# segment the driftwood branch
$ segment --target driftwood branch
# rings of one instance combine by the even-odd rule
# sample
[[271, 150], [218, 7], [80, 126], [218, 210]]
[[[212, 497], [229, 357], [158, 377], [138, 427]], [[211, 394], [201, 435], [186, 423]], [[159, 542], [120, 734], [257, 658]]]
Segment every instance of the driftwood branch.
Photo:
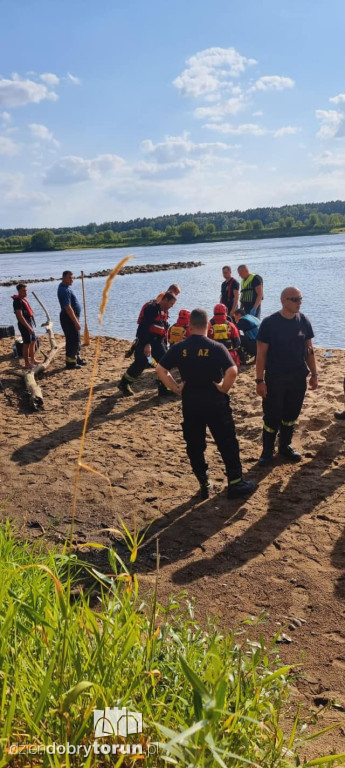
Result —
[[49, 337], [50, 345], [51, 350], [56, 349], [57, 345], [55, 338], [53, 327], [53, 323], [48, 309], [39, 298], [33, 290], [33, 295], [42, 308], [45, 313], [47, 319], [42, 325], [41, 327], [45, 327]]
[[44, 373], [57, 353], [63, 349], [64, 344], [58, 345], [55, 339], [53, 324], [50, 314], [47, 308], [39, 298], [34, 291], [33, 295], [40, 305], [45, 313], [47, 319], [42, 325], [46, 330], [49, 337], [50, 349], [48, 355], [42, 352], [44, 358], [44, 362], [37, 365], [33, 368], [29, 370], [24, 370], [19, 374], [23, 377], [26, 389], [29, 395], [29, 399], [30, 403], [35, 410], [45, 407], [41, 388], [37, 382], [35, 377]]

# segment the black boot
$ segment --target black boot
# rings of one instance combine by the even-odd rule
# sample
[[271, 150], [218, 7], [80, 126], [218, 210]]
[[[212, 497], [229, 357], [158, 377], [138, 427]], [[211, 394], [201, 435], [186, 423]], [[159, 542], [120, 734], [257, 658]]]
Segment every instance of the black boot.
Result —
[[277, 432], [275, 431], [268, 431], [267, 429], [263, 428], [262, 438], [263, 442], [263, 450], [258, 462], [259, 466], [268, 466], [272, 463], [273, 459], [274, 446]]
[[170, 396], [174, 397], [175, 395], [175, 393], [165, 387], [165, 385], [161, 382], [159, 382], [158, 385], [158, 396], [161, 397], [170, 397]]
[[200, 486], [200, 492], [202, 500], [205, 500], [209, 498], [210, 493], [211, 489], [212, 491], [213, 485], [209, 478], [208, 472], [205, 472], [203, 475], [197, 476]]
[[124, 374], [121, 379], [117, 385], [117, 386], [120, 391], [125, 397], [129, 397], [134, 396], [134, 393], [130, 385], [130, 381], [126, 378], [126, 374]]
[[294, 449], [291, 445], [291, 442], [294, 428], [293, 425], [287, 425], [282, 423], [280, 427], [279, 438], [279, 454], [283, 456], [292, 462], [298, 463], [302, 458], [301, 454]]
[[227, 496], [228, 499], [234, 499], [239, 498], [243, 496], [250, 495], [255, 489], [255, 484], [251, 481], [247, 481], [242, 478], [237, 482], [229, 481]]

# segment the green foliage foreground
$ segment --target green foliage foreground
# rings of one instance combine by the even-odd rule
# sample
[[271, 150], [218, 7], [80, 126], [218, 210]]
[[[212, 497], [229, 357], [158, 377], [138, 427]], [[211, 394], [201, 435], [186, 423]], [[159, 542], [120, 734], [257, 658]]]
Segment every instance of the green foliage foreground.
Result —
[[[279, 725], [279, 713], [287, 699], [289, 667], [281, 666], [276, 650], [245, 639], [245, 623], [240, 632], [222, 635], [213, 624], [205, 632], [194, 620], [192, 607], [184, 595], [172, 599], [167, 607], [159, 606], [155, 592], [149, 606], [140, 601], [137, 578], [131, 575], [114, 550], [109, 550], [109, 574], [103, 575], [68, 553], [45, 553], [13, 539], [9, 525], [0, 529], [0, 765], [40, 765], [59, 768], [63, 766], [136, 765], [139, 758], [145, 766], [217, 766], [277, 768], [300, 765], [296, 753], [304, 728], [296, 719], [291, 735], [284, 735]], [[94, 750], [93, 710], [115, 705], [143, 713], [143, 734], [122, 738], [106, 737], [97, 741]], [[75, 577], [88, 569], [97, 584], [97, 599], [95, 603], [95, 582], [92, 594], [74, 587]], [[39, 746], [39, 756], [29, 758], [9, 745], [32, 744], [31, 756]], [[337, 765], [336, 756], [309, 762], [305, 765]], [[102, 754], [101, 744], [118, 743], [116, 754]], [[144, 753], [135, 758], [126, 753], [135, 741]], [[61, 753], [67, 746], [72, 757]], [[52, 750], [54, 744], [59, 745], [60, 753]]]

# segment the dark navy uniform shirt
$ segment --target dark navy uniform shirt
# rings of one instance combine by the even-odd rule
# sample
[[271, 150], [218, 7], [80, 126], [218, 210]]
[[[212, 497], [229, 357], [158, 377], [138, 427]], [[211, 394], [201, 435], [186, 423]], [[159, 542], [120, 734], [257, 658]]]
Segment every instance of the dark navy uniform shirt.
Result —
[[79, 302], [76, 296], [69, 286], [67, 286], [60, 282], [57, 293], [62, 312], [66, 306], [71, 306], [77, 318], [79, 318], [81, 311], [81, 307]]
[[160, 365], [168, 370], [177, 367], [185, 384], [182, 394], [183, 401], [197, 397], [217, 399], [227, 397], [222, 393], [220, 393], [213, 383], [221, 381], [227, 369], [235, 365], [227, 349], [221, 344], [199, 334], [193, 334], [187, 339], [173, 345], [160, 361]]
[[308, 369], [305, 361], [305, 342], [314, 336], [313, 330], [309, 320], [303, 313], [297, 313], [292, 319], [284, 318], [279, 311], [262, 320], [256, 340], [268, 344], [266, 364], [266, 375], [273, 374], [308, 373]]

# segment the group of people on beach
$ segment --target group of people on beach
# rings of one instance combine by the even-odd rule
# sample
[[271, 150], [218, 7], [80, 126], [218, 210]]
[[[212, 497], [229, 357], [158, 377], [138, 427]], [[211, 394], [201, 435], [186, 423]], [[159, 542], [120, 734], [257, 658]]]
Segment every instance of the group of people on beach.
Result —
[[[134, 360], [123, 375], [117, 386], [125, 397], [134, 396], [132, 385], [145, 369], [155, 361], [159, 396], [163, 398], [172, 393], [182, 396], [183, 434], [192, 470], [199, 481], [202, 499], [208, 498], [211, 487], [205, 455], [207, 426], [212, 434], [223, 460], [228, 480], [228, 498], [235, 498], [249, 494], [255, 489], [253, 483], [243, 478], [237, 438], [228, 394], [237, 377], [239, 365], [247, 360], [249, 355], [256, 359], [256, 390], [263, 402], [262, 452], [259, 461], [259, 466], [269, 466], [273, 460], [276, 439], [279, 434], [278, 452], [285, 460], [296, 462], [301, 460], [301, 455], [291, 444], [295, 424], [301, 410], [305, 394], [307, 375], [312, 391], [318, 387], [318, 377], [312, 341], [314, 334], [309, 320], [300, 312], [302, 297], [298, 288], [290, 285], [281, 292], [281, 309], [260, 322], [261, 306], [263, 298], [263, 281], [260, 275], [251, 272], [246, 264], [238, 267], [241, 284], [233, 277], [230, 266], [223, 266], [220, 303], [215, 305], [211, 321], [204, 309], [181, 310], [176, 324], [169, 326], [168, 312], [175, 304], [180, 293], [179, 285], [172, 284], [164, 294], [144, 304], [139, 315], [136, 338], [126, 356], [134, 355]], [[180, 382], [171, 373], [175, 368], [180, 372]]]
[[[263, 399], [262, 451], [258, 464], [266, 467], [272, 464], [277, 435], [279, 453], [286, 461], [299, 462], [302, 456], [291, 444], [295, 424], [302, 407], [309, 375], [309, 387], [314, 391], [319, 384], [312, 339], [314, 335], [309, 319], [300, 310], [303, 296], [296, 286], [285, 287], [281, 294], [281, 308], [260, 323], [263, 283], [262, 277], [250, 271], [246, 264], [237, 267], [241, 284], [233, 277], [230, 265], [223, 266], [220, 302], [215, 305], [211, 320], [204, 309], [180, 310], [176, 323], [169, 325], [169, 313], [182, 291], [177, 284], [170, 285], [167, 291], [146, 302], [138, 314], [136, 338], [124, 356], [135, 357], [116, 386], [124, 397], [134, 396], [132, 385], [147, 367], [156, 367], [158, 396], [163, 399], [173, 394], [182, 396], [183, 434], [192, 470], [199, 481], [202, 499], [208, 498], [212, 486], [205, 457], [206, 443], [206, 427], [210, 430], [223, 460], [228, 480], [228, 498], [236, 498], [252, 493], [254, 483], [243, 478], [237, 437], [228, 394], [237, 377], [239, 366], [253, 358], [256, 362], [256, 392]], [[65, 270], [58, 288], [60, 319], [66, 342], [66, 370], [78, 369], [87, 363], [80, 356], [80, 304], [72, 288], [74, 277], [70, 270]], [[26, 368], [33, 368], [38, 362], [35, 357], [36, 337], [34, 326], [34, 314], [27, 299], [27, 285], [17, 284], [17, 294], [13, 298], [13, 305], [23, 342], [23, 352]], [[338, 419], [345, 419], [345, 410], [335, 414]], [[174, 368], [179, 371], [180, 381], [173, 374]]]

